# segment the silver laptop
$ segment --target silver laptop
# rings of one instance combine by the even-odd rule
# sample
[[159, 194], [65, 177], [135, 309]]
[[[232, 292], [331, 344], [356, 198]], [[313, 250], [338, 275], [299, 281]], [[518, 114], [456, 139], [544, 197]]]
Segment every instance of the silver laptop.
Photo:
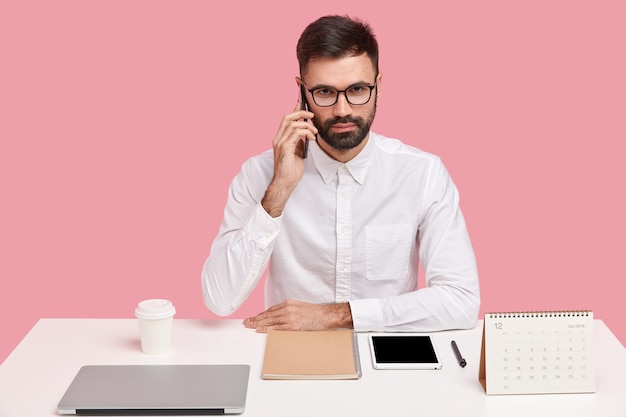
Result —
[[243, 364], [213, 365], [87, 365], [80, 369], [58, 405], [57, 412], [62, 415], [196, 415], [239, 414], [244, 411], [246, 400], [250, 366]]

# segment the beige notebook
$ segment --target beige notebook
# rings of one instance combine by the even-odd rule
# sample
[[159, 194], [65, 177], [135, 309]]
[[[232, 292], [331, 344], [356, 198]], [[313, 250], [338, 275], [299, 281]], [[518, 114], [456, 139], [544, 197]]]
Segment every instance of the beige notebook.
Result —
[[262, 374], [262, 379], [358, 379], [361, 375], [361, 371], [356, 334], [351, 329], [342, 329], [338, 330], [316, 331], [268, 331]]

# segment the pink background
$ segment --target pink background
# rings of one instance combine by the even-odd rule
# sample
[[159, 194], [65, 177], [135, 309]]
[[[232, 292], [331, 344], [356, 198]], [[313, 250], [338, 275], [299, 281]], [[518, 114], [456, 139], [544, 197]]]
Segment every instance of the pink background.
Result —
[[[383, 79], [375, 130], [440, 155], [455, 178], [478, 259], [482, 291], [482, 313], [492, 310], [593, 309], [624, 344], [626, 337], [622, 292], [626, 202], [624, 198], [626, 119], [626, 3], [619, 1], [422, 1], [343, 1], [312, 2], [110, 1], [4, 1], [0, 7], [0, 283], [1, 362], [41, 317], [132, 317], [135, 304], [143, 298], [166, 297], [175, 302], [179, 318], [213, 317], [202, 303], [199, 272], [221, 220], [228, 184], [246, 158], [268, 148], [283, 114], [293, 109], [297, 98], [295, 44], [304, 25], [324, 14], [349, 13], [371, 22], [380, 42]], [[242, 318], [262, 309], [262, 292], [260, 287], [234, 317]]]

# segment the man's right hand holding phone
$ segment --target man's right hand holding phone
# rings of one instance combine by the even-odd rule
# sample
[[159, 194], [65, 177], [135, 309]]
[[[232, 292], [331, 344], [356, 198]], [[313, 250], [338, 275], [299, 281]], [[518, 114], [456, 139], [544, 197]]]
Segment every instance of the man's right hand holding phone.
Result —
[[274, 164], [274, 174], [261, 203], [265, 210], [273, 217], [277, 217], [281, 215], [288, 199], [302, 177], [304, 170], [304, 160], [303, 156], [305, 140], [316, 140], [317, 128], [307, 120], [315, 117], [313, 113], [302, 109], [302, 104], [299, 100], [293, 112], [284, 116], [273, 142]]

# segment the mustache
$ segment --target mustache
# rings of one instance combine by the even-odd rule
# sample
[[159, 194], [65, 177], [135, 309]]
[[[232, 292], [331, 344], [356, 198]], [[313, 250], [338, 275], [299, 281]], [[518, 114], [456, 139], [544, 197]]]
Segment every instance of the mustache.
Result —
[[364, 122], [363, 118], [359, 117], [346, 116], [344, 117], [337, 117], [333, 119], [327, 120], [324, 125], [331, 127], [330, 126], [337, 124], [346, 124], [351, 123], [355, 124], [360, 125]]

